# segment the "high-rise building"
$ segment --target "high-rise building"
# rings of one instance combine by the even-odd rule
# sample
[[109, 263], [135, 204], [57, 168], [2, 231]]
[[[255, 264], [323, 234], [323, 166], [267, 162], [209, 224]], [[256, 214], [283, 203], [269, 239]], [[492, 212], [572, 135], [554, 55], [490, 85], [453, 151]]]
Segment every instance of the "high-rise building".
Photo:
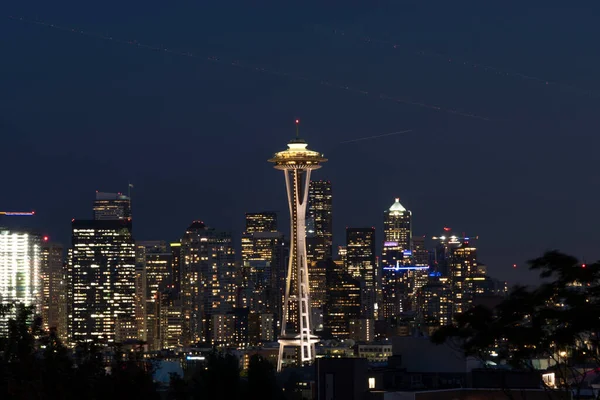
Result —
[[69, 332], [70, 341], [74, 343], [98, 341], [104, 343], [120, 342], [137, 338], [138, 333], [135, 316], [136, 272], [135, 244], [131, 234], [131, 221], [126, 219], [120, 220], [72, 220], [72, 246], [69, 251], [68, 264]]
[[[37, 314], [41, 311], [42, 301], [41, 255], [41, 239], [39, 235], [27, 231], [11, 230], [4, 228], [0, 228], [0, 304], [21, 304], [27, 306], [34, 306]], [[4, 336], [7, 332], [7, 321], [14, 316], [14, 307], [12, 311], [0, 317], [0, 336]]]
[[[333, 238], [332, 211], [332, 190], [330, 181], [320, 180], [312, 180], [309, 185], [307, 216], [307, 235], [306, 239], [308, 270], [310, 278], [311, 306], [313, 317], [313, 322], [317, 322], [318, 316], [322, 314], [322, 309], [325, 303], [326, 297], [326, 272], [324, 266], [327, 259], [332, 258]], [[320, 324], [316, 324], [314, 328], [318, 328]]]
[[96, 192], [96, 199], [93, 206], [95, 220], [126, 220], [131, 219], [132, 214], [131, 211], [131, 201], [129, 197], [121, 194], [122, 193], [112, 193]]
[[306, 246], [306, 225], [305, 221], [311, 171], [320, 168], [320, 164], [326, 161], [322, 154], [308, 149], [305, 141], [297, 137], [288, 143], [288, 149], [277, 153], [268, 161], [275, 163], [275, 168], [284, 172], [291, 219], [291, 238], [289, 264], [286, 276], [286, 287], [281, 327], [280, 346], [277, 369], [281, 370], [286, 346], [298, 348], [297, 364], [301, 365], [315, 361], [315, 345], [318, 341], [312, 330], [311, 318], [309, 277]]
[[49, 242], [47, 236], [44, 235], [41, 246], [41, 268], [42, 290], [42, 325], [45, 330], [53, 329], [57, 331], [59, 337], [65, 337], [65, 321], [62, 320], [66, 316], [65, 312], [66, 290], [65, 274], [63, 260], [63, 246], [59, 244]]
[[354, 278], [359, 280], [362, 284], [361, 303], [361, 316], [365, 318], [374, 318], [375, 314], [376, 294], [376, 273], [375, 236], [375, 228], [346, 228], [346, 244], [347, 254], [346, 269]]
[[246, 213], [246, 227], [245, 232], [250, 234], [256, 232], [277, 232], [278, 228], [277, 223], [277, 213], [270, 211], [264, 211], [266, 212], [250, 213]]
[[169, 349], [171, 350], [183, 347], [183, 332], [184, 326], [181, 302], [179, 295], [174, 289], [168, 289], [159, 293], [157, 302], [158, 308], [158, 327], [159, 325], [158, 340], [159, 344], [156, 348], [160, 349]]
[[247, 307], [251, 313], [281, 315], [281, 311], [283, 296], [285, 261], [287, 254], [287, 247], [282, 233], [277, 231], [276, 214], [271, 212], [262, 213], [246, 213], [246, 229], [242, 236], [242, 248], [241, 287], [238, 307]]
[[392, 267], [409, 260], [409, 258], [412, 254], [412, 213], [401, 205], [397, 197], [395, 201], [389, 209], [384, 212], [384, 240], [382, 254], [382, 265], [385, 267]]
[[469, 290], [466, 280], [477, 276], [477, 249], [465, 241], [460, 246], [452, 249], [450, 261], [450, 281], [452, 286], [453, 294], [454, 313], [461, 313], [466, 311], [470, 308], [475, 293], [471, 290]]
[[451, 286], [446, 277], [441, 277], [437, 278], [433, 278], [418, 291], [419, 307], [419, 311], [421, 315], [421, 319], [429, 325], [439, 326], [443, 326], [452, 322], [453, 310], [452, 298], [453, 294]]
[[212, 316], [218, 314], [225, 314], [234, 308], [236, 301], [236, 279], [235, 256], [231, 235], [208, 227], [202, 221], [194, 221], [187, 229], [181, 243], [181, 296], [184, 326], [184, 344], [188, 345], [200, 342], [213, 344]]
[[179, 296], [181, 288], [181, 242], [170, 242], [171, 254], [171, 262], [172, 260], [171, 271], [172, 285], [175, 293]]
[[327, 274], [327, 286], [328, 288], [326, 302], [324, 309], [324, 330], [336, 340], [348, 339], [351, 335], [351, 321], [359, 319], [361, 315], [361, 282], [357, 279], [353, 277], [347, 272], [344, 264], [340, 261], [334, 261], [328, 259], [326, 268]]
[[159, 298], [158, 294], [172, 285], [172, 254], [168, 250], [166, 241], [139, 241], [135, 244], [138, 251], [143, 248], [145, 272], [145, 290], [144, 294], [146, 321], [145, 334], [146, 340], [151, 349], [160, 349], [159, 330]]
[[325, 260], [332, 257], [333, 234], [332, 213], [332, 192], [331, 181], [318, 180], [309, 182], [308, 207], [306, 212], [307, 236], [307, 258], [309, 262], [316, 261]]

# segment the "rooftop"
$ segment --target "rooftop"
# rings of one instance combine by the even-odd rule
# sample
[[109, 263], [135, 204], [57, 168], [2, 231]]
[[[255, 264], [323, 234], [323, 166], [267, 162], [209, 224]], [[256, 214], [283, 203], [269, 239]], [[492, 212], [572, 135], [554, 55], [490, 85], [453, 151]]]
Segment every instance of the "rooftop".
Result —
[[408, 211], [402, 205], [399, 201], [399, 198], [395, 198], [395, 201], [389, 209], [390, 212], [396, 211], [397, 212], [403, 212]]

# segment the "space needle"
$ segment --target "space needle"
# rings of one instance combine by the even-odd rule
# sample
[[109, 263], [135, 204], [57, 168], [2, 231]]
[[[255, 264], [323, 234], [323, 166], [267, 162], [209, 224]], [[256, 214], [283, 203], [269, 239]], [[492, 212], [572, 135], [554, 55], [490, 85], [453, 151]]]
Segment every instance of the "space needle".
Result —
[[290, 254], [286, 278], [285, 292], [281, 325], [281, 334], [278, 341], [280, 345], [276, 370], [281, 371], [282, 367], [285, 347], [296, 347], [296, 355], [299, 365], [303, 365], [313, 362], [315, 358], [315, 345], [319, 340], [317, 336], [313, 335], [310, 305], [309, 278], [306, 254], [306, 232], [305, 219], [311, 171], [320, 168], [322, 163], [327, 161], [322, 154], [308, 149], [305, 141], [298, 136], [298, 130], [299, 120], [296, 120], [296, 138], [290, 141], [287, 149], [276, 153], [268, 161], [274, 163], [274, 168], [284, 172], [291, 222], [291, 231]]

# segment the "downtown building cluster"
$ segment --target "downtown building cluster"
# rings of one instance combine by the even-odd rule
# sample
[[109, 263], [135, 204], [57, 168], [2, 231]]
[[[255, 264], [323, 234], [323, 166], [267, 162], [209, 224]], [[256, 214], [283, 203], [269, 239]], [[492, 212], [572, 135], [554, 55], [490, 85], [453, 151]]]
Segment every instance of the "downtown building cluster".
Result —
[[[200, 221], [193, 221], [176, 242], [134, 240], [131, 202], [127, 195], [98, 192], [93, 207], [93, 219], [72, 221], [72, 244], [67, 248], [49, 241], [47, 237], [30, 232], [3, 229], [0, 233], [0, 294], [2, 303], [18, 302], [36, 307], [46, 329], [54, 329], [65, 342], [74, 346], [79, 343], [94, 342], [108, 345], [136, 341], [143, 341], [150, 351], [202, 346], [245, 349], [259, 346], [267, 347], [278, 339], [283, 312], [290, 241], [281, 230], [276, 212], [255, 212], [246, 214], [245, 228], [238, 247], [230, 233], [217, 230]], [[306, 216], [306, 246], [310, 293], [310, 316], [314, 333], [322, 339], [351, 340], [367, 343], [397, 335], [429, 334], [435, 328], [451, 322], [454, 314], [463, 312], [475, 303], [495, 301], [506, 293], [506, 284], [488, 277], [485, 266], [477, 258], [476, 239], [452, 233], [448, 228], [427, 247], [425, 237], [413, 235], [412, 213], [396, 200], [383, 214], [383, 230], [381, 237], [373, 227], [346, 227], [345, 243], [334, 255], [333, 236], [333, 194], [331, 181], [313, 180], [309, 183]], [[286, 361], [293, 364], [296, 355], [289, 351]]]

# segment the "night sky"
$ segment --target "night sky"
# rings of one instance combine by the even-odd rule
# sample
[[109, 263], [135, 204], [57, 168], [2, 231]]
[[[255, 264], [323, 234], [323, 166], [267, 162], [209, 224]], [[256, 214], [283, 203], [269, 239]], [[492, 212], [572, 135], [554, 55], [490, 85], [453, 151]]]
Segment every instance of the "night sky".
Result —
[[[416, 1], [312, 2], [221, 1], [19, 1], [0, 5], [0, 210], [37, 210], [35, 220], [2, 219], [2, 225], [32, 225], [68, 245], [71, 218], [90, 218], [95, 191], [126, 191], [132, 181], [135, 239], [179, 239], [192, 219], [200, 219], [217, 229], [232, 230], [238, 242], [247, 211], [278, 210], [286, 231], [288, 218], [283, 175], [265, 161], [294, 137], [294, 118], [301, 119], [301, 134], [313, 149], [322, 151], [329, 160], [313, 177], [333, 181], [335, 245], [345, 241], [345, 227], [377, 226], [381, 234], [383, 212], [396, 196], [413, 212], [414, 234], [438, 235], [444, 226], [479, 237], [479, 255], [492, 276], [513, 282], [535, 283], [523, 262], [555, 247], [589, 261], [598, 259], [600, 179], [597, 174], [598, 131], [600, 90], [598, 41], [600, 6], [597, 1], [580, 1], [578, 9], [549, 2]], [[14, 16], [195, 54], [198, 58], [179, 56], [8, 18]], [[488, 118], [480, 119], [379, 99], [379, 93]], [[255, 67], [309, 77], [307, 81], [251, 70]], [[340, 142], [409, 129], [413, 132], [350, 143]], [[341, 89], [341, 85], [370, 92], [369, 96]], [[205, 61], [207, 56], [219, 57], [223, 63]]]

